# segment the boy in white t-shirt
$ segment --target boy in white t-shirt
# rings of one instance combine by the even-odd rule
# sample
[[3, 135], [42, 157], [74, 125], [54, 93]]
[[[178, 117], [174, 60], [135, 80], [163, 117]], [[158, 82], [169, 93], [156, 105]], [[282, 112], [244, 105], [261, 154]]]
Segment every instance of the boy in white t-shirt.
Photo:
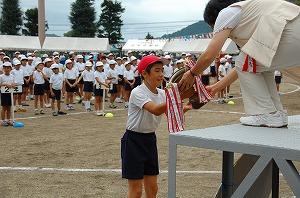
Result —
[[[44, 89], [45, 79], [48, 77], [43, 73], [44, 63], [42, 62], [37, 62], [36, 65], [36, 69], [33, 73], [34, 88], [35, 102], [34, 100], [35, 111], [35, 115], [41, 114], [45, 114], [43, 109], [44, 107], [44, 95], [45, 91]], [[38, 108], [38, 100], [40, 103], [40, 111]]]
[[[62, 73], [59, 73], [60, 65], [56, 64], [52, 64], [51, 67], [50, 67], [53, 72], [53, 74], [51, 76], [49, 81], [50, 85], [50, 96], [52, 100], [51, 105], [53, 113], [52, 112], [53, 116], [63, 115], [67, 114], [65, 112], [61, 111], [61, 95], [62, 91], [64, 88], [64, 77]], [[55, 99], [57, 103], [57, 111], [55, 111]]]
[[[1, 125], [4, 126], [14, 125], [12, 124], [14, 123], [10, 120], [11, 118], [11, 108], [12, 104], [11, 97], [11, 93], [1, 93], [1, 107], [2, 105], [1, 116], [2, 121]], [[3, 65], [3, 74], [0, 75], [0, 88], [4, 86], [5, 87], [10, 88], [14, 88], [15, 86], [15, 79], [13, 75], [11, 74], [10, 73], [12, 69], [12, 66], [10, 62], [5, 62]]]
[[125, 108], [128, 108], [128, 103], [131, 92], [134, 87], [135, 81], [134, 73], [132, 69], [131, 71], [131, 64], [128, 62], [125, 63], [125, 68], [126, 70], [124, 72], [124, 96], [125, 104]]
[[111, 87], [109, 91], [110, 95], [111, 93], [110, 100], [110, 108], [115, 108], [117, 107], [114, 103], [117, 96], [117, 88], [119, 76], [118, 75], [118, 71], [116, 70], [115, 69], [116, 62], [113, 60], [111, 60], [107, 63], [109, 63], [110, 70], [108, 71], [107, 76], [108, 80], [111, 80]]
[[[226, 75], [226, 71], [225, 66], [226, 60], [225, 58], [221, 58], [220, 61], [220, 65], [218, 69], [218, 81], [222, 80]], [[219, 101], [219, 103], [223, 104], [226, 103], [224, 99], [224, 94], [225, 96], [226, 89], [224, 89], [220, 91], [218, 95]]]
[[[14, 63], [14, 68], [11, 73], [12, 74], [13, 74], [15, 78], [15, 82], [17, 86], [23, 86], [24, 82], [24, 72], [21, 68], [21, 62], [19, 60], [15, 60]], [[20, 93], [14, 93], [14, 101], [15, 107], [14, 111], [17, 112], [26, 112], [26, 108], [25, 110], [22, 106], [22, 92]]]
[[166, 99], [164, 90], [156, 88], [163, 82], [163, 64], [161, 59], [155, 56], [145, 56], [138, 65], [139, 74], [140, 72], [144, 81], [143, 84], [133, 89], [132, 93], [129, 100], [128, 117], [126, 131], [121, 141], [122, 171], [122, 177], [128, 179], [128, 197], [141, 197], [143, 185], [145, 189], [146, 197], [156, 197], [158, 189], [157, 182], [157, 175], [159, 174], [158, 159], [158, 155], [156, 143], [156, 137], [155, 133], [161, 121], [161, 115], [165, 113], [166, 109]]

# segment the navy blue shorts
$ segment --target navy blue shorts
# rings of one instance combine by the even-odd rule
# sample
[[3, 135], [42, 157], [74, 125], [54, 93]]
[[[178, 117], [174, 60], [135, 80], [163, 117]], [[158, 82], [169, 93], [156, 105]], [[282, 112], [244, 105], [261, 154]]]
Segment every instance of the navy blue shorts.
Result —
[[88, 81], [84, 81], [83, 92], [93, 92], [93, 82]]
[[109, 93], [114, 94], [118, 93], [117, 92], [117, 84], [113, 84], [113, 88], [109, 90]]
[[96, 89], [96, 86], [94, 86], [94, 95], [97, 96], [101, 96], [102, 98], [103, 94], [103, 89]]
[[144, 175], [154, 176], [159, 174], [158, 155], [156, 141], [156, 137], [155, 133], [139, 133], [128, 130], [127, 129], [121, 140], [121, 148], [122, 170], [122, 178], [131, 179], [143, 179]]

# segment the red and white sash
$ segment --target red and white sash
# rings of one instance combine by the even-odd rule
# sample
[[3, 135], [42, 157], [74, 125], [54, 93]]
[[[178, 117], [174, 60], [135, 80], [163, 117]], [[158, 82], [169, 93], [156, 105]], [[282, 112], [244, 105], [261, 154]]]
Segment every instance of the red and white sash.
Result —
[[183, 106], [178, 87], [176, 83], [171, 83], [166, 89], [166, 94], [167, 112], [166, 112], [168, 123], [168, 128], [170, 133], [174, 133], [179, 132], [184, 130], [184, 119]]
[[248, 55], [247, 54], [245, 60], [242, 71], [256, 73], [257, 71], [257, 65], [256, 60]]

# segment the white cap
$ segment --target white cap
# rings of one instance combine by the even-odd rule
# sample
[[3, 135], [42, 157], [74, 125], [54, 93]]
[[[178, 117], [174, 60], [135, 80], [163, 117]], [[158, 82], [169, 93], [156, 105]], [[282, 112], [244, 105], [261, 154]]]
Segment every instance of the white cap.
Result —
[[192, 56], [192, 54], [188, 53], [187, 52], [186, 56]]
[[81, 55], [77, 55], [77, 59], [83, 59], [83, 56]]
[[93, 58], [93, 55], [89, 55], [88, 58], [89, 59]]
[[32, 56], [32, 53], [28, 52], [30, 53], [27, 53], [27, 57]]
[[61, 67], [57, 64], [52, 64], [50, 68], [51, 69], [59, 69]]
[[122, 60], [122, 58], [121, 57], [117, 57], [116, 60]]
[[18, 51], [17, 51], [13, 54], [22, 54]]
[[28, 60], [28, 58], [24, 55], [21, 56], [21, 61], [24, 60]]
[[92, 67], [94, 65], [89, 61], [87, 61], [85, 65], [87, 67]]
[[59, 56], [54, 56], [54, 59], [59, 59]]
[[126, 62], [125, 61], [124, 66], [130, 65], [130, 62]]
[[70, 50], [69, 55], [73, 55], [74, 53], [75, 52], [71, 51]]
[[20, 65], [22, 63], [18, 60], [16, 58], [13, 62], [13, 65]]
[[10, 60], [10, 57], [8, 56], [4, 56], [3, 59], [7, 59]]
[[65, 66], [66, 65], [70, 63], [73, 63], [73, 61], [69, 59], [68, 58], [65, 62]]
[[130, 58], [130, 62], [135, 61], [133, 60], [137, 60], [138, 59], [134, 56], [131, 56]]
[[171, 59], [171, 56], [170, 55], [166, 55], [165, 54], [164, 59]]
[[12, 64], [9, 62], [5, 62], [3, 65], [3, 67], [12, 67]]
[[29, 55], [28, 60], [33, 60], [33, 58], [34, 57], [30, 56]]
[[221, 58], [220, 61], [220, 63], [226, 63], [227, 59], [226, 61], [226, 58]]
[[130, 50], [129, 49], [128, 54], [133, 52], [134, 51]]
[[59, 52], [53, 52], [53, 56], [58, 56], [59, 54]]
[[44, 63], [51, 62], [52, 62], [52, 59], [48, 58], [47, 57], [44, 61]]
[[36, 67], [41, 64], [45, 65], [44, 64], [42, 61], [37, 61], [35, 65], [35, 67]]
[[186, 53], [184, 51], [181, 55], [184, 56], [182, 55], [186, 55]]
[[184, 60], [182, 59], [178, 59], [180, 60], [176, 61], [176, 64], [184, 63]]
[[43, 54], [42, 57], [44, 58], [48, 58], [48, 55], [47, 54]]
[[104, 66], [103, 62], [99, 61], [96, 63], [96, 67]]
[[227, 59], [231, 59], [232, 57], [233, 56], [228, 55], [223, 56]]
[[112, 60], [109, 60], [108, 63], [109, 65], [116, 64], [116, 61]]
[[114, 56], [114, 54], [113, 53], [109, 53], [108, 56]]

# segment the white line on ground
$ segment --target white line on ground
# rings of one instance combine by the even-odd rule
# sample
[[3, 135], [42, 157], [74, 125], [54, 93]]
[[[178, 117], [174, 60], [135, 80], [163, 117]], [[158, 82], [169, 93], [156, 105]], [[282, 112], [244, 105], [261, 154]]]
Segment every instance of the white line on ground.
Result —
[[[64, 172], [83, 173], [94, 173], [92, 172], [101, 173], [121, 173], [121, 169], [89, 169], [69, 168], [52, 168], [34, 167], [0, 167], [0, 171], [6, 171], [25, 172], [58, 172], [62, 173]], [[221, 171], [175, 171], [179, 174], [221, 174]], [[160, 173], [165, 174], [169, 172], [166, 170], [161, 170]]]

